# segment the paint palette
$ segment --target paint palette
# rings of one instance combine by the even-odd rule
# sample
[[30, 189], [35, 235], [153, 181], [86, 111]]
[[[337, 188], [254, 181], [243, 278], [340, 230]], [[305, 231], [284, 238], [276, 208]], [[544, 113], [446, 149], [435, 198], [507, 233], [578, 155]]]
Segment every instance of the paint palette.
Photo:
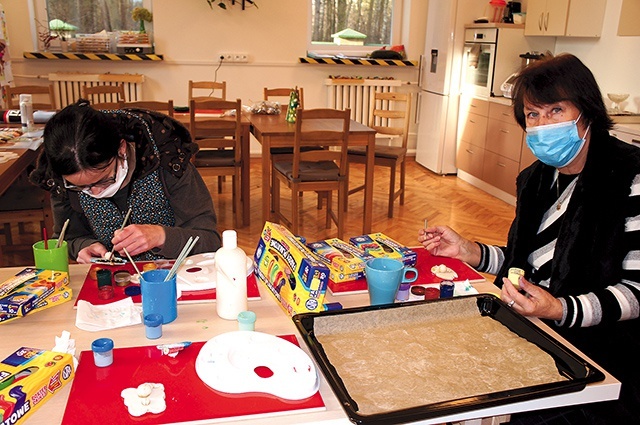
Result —
[[[216, 289], [215, 251], [211, 253], [204, 253], [191, 256], [187, 258], [177, 273], [177, 289], [184, 291], [198, 291]], [[254, 266], [252, 258], [247, 255], [246, 269], [247, 267], [247, 276], [251, 275], [254, 270]]]
[[272, 335], [259, 332], [235, 331], [218, 335], [203, 345], [195, 362], [195, 369], [198, 376], [206, 385], [218, 391], [235, 394], [259, 392], [290, 400], [302, 400], [310, 397], [318, 391], [320, 383], [315, 365], [309, 356], [297, 345]]

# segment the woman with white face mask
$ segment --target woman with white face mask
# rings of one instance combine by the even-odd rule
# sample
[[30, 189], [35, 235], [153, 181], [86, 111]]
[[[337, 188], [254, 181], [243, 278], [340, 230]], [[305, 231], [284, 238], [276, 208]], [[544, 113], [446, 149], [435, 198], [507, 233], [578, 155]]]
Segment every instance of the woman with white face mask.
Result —
[[[433, 254], [458, 258], [485, 272], [496, 274], [495, 284], [502, 288], [501, 297], [507, 305], [523, 315], [539, 317], [609, 372], [622, 381], [620, 400], [579, 407], [517, 415], [512, 416], [512, 423], [636, 423], [640, 415], [640, 208], [640, 150], [609, 135], [612, 124], [593, 73], [574, 55], [564, 54], [534, 63], [523, 70], [515, 83], [513, 103], [515, 119], [525, 131], [527, 144], [538, 160], [521, 172], [517, 179], [517, 200], [516, 213], [505, 247], [493, 246], [467, 240], [447, 226], [436, 226], [419, 230], [418, 240]], [[506, 277], [512, 266], [524, 270], [519, 291]]]
[[[191, 140], [188, 130], [178, 122], [162, 114], [137, 109], [109, 111], [94, 110], [84, 99], [58, 112], [47, 124], [44, 131], [44, 149], [39, 159], [37, 168], [30, 176], [32, 182], [51, 192], [56, 235], [67, 218], [69, 222], [65, 238], [68, 243], [71, 257], [82, 263], [90, 262], [92, 258], [102, 257], [113, 248], [124, 257], [124, 248], [137, 260], [149, 260], [163, 258], [176, 258], [189, 237], [200, 236], [192, 253], [217, 251], [221, 243], [216, 227], [216, 218], [211, 197], [202, 179], [190, 160], [197, 147]], [[127, 225], [120, 231], [126, 213], [130, 208], [132, 213]]]

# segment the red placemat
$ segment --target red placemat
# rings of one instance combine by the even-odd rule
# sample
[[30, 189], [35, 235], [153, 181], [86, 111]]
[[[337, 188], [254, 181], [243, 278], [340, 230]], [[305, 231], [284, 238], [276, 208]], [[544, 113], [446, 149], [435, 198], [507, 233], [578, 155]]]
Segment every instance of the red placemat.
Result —
[[[95, 305], [102, 305], [107, 304], [130, 297], [124, 293], [125, 287], [114, 286], [115, 297], [107, 300], [102, 300], [98, 297], [97, 282], [89, 277], [90, 271], [86, 277], [75, 301], [74, 308], [77, 307], [78, 300], [83, 300]], [[216, 298], [216, 289], [199, 291], [182, 291], [182, 295], [178, 299], [178, 304], [215, 302]], [[247, 276], [247, 296], [249, 300], [260, 300], [260, 294], [254, 273]], [[112, 265], [93, 264], [90, 269], [99, 267], [111, 270], [114, 273], [120, 270], [126, 270], [133, 274], [136, 273], [130, 262], [122, 265]], [[141, 295], [131, 297], [135, 304], [141, 304]], [[144, 262], [136, 262], [138, 269], [142, 271]], [[167, 264], [171, 266], [173, 261]]]
[[[456, 272], [459, 275], [455, 282], [462, 282], [468, 279], [470, 283], [485, 281], [485, 278], [467, 264], [459, 260], [447, 257], [433, 256], [424, 247], [411, 247], [412, 250], [417, 253], [417, 261], [415, 266], [418, 271], [418, 279], [411, 285], [420, 285], [438, 283], [444, 280], [434, 275], [431, 271], [432, 266], [443, 264]], [[367, 291], [367, 286], [365, 277], [357, 280], [335, 283], [329, 280], [328, 287], [332, 294], [336, 295], [347, 294], [351, 294], [355, 292], [363, 292]]]
[[[82, 351], [63, 417], [62, 425], [120, 424], [154, 424], [181, 423], [220, 419], [240, 419], [249, 415], [269, 415], [324, 410], [325, 405], [319, 392], [304, 400], [287, 400], [263, 393], [229, 394], [213, 390], [201, 381], [195, 370], [195, 361], [204, 342], [194, 342], [175, 357], [163, 356], [155, 346], [120, 348], [114, 348], [114, 363], [107, 367], [95, 367], [92, 351]], [[134, 388], [145, 382], [160, 383], [164, 384], [167, 408], [160, 414], [148, 413], [139, 417], [130, 416], [119, 393], [126, 388]], [[280, 337], [299, 346], [295, 335], [286, 335]]]

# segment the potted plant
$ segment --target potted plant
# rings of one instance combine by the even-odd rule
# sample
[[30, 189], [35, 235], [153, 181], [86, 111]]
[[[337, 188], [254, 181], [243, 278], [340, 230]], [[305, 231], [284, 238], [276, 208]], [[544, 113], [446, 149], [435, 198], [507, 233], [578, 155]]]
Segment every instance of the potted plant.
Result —
[[152, 14], [147, 8], [135, 7], [132, 12], [132, 17], [134, 21], [140, 21], [140, 33], [146, 33], [144, 22], [152, 22]]

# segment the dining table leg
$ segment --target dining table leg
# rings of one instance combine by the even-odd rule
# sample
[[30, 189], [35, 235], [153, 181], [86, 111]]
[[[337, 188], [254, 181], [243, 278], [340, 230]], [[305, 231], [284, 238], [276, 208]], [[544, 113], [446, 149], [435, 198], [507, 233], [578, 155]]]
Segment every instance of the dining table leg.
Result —
[[250, 125], [242, 125], [241, 144], [242, 165], [241, 170], [241, 181], [242, 221], [241, 226], [247, 226], [250, 222], [250, 146]]
[[375, 151], [375, 132], [368, 135], [367, 152], [367, 159], [365, 175], [364, 201], [363, 226], [363, 234], [370, 234], [372, 227], [372, 213], [373, 199]]
[[270, 136], [263, 136], [261, 145], [262, 149], [261, 157], [262, 161], [262, 221], [263, 223], [270, 220], [271, 205], [270, 176], [271, 169], [270, 158]]

